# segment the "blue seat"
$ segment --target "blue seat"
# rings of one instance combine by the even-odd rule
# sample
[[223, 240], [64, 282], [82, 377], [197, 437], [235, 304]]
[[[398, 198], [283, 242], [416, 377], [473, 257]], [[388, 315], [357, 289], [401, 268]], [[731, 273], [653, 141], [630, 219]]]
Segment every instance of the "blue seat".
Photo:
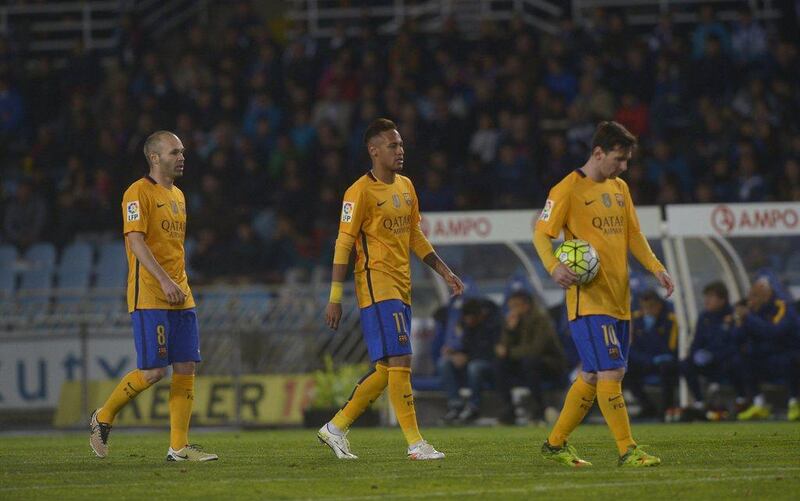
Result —
[[118, 289], [124, 289], [126, 281], [127, 271], [127, 261], [124, 244], [120, 241], [103, 243], [98, 250], [99, 257], [95, 272], [96, 274], [95, 287], [99, 288]]
[[58, 268], [59, 275], [72, 270], [78, 270], [88, 272], [91, 270], [93, 255], [93, 249], [91, 245], [85, 242], [73, 242], [64, 249], [62, 253]]
[[52, 292], [52, 271], [48, 269], [38, 269], [34, 268], [21, 273], [19, 293], [19, 303], [22, 311], [28, 313], [33, 313], [42, 312], [47, 309]]
[[18, 252], [15, 246], [5, 244], [0, 246], [0, 270], [13, 268], [14, 265], [18, 258]]
[[33, 269], [51, 270], [55, 267], [56, 259], [56, 250], [52, 243], [46, 242], [42, 242], [32, 245], [26, 252], [23, 259], [29, 263]]

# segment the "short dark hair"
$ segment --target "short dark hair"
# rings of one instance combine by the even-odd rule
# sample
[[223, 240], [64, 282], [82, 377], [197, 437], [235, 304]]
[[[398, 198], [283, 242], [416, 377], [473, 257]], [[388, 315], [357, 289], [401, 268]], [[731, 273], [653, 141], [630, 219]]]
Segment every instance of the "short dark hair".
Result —
[[598, 125], [592, 138], [592, 144], [591, 149], [593, 152], [596, 147], [600, 147], [604, 153], [608, 153], [612, 151], [617, 147], [627, 150], [635, 147], [637, 143], [637, 138], [620, 123], [613, 121], [603, 121]]
[[378, 118], [371, 123], [367, 128], [364, 135], [364, 142], [367, 146], [371, 140], [371, 139], [387, 131], [396, 130], [397, 128], [396, 124], [391, 120], [384, 118]]
[[170, 135], [176, 136], [173, 132], [165, 130], [159, 130], [149, 135], [146, 139], [143, 147], [143, 151], [148, 164], [150, 164], [150, 158], [149, 158], [152, 153], [156, 153], [156, 150], [160, 144], [163, 137]]
[[729, 293], [727, 288], [722, 281], [715, 281], [706, 285], [703, 289], [703, 295], [712, 294], [722, 299], [727, 303], [729, 299]]

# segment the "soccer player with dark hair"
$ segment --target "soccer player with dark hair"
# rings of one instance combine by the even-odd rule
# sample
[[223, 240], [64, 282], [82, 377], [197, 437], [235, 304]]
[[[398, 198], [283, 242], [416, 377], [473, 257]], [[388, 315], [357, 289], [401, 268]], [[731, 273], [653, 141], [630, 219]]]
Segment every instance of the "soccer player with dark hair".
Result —
[[[581, 459], [567, 439], [591, 408], [596, 398], [618, 447], [620, 466], [652, 466], [660, 464], [660, 459], [643, 451], [632, 438], [629, 419], [621, 387], [626, 368], [629, 347], [630, 307], [631, 302], [627, 256], [629, 250], [644, 267], [653, 274], [670, 295], [674, 288], [673, 281], [654, 254], [641, 230], [627, 184], [617, 176], [626, 171], [637, 139], [619, 123], [606, 121], [598, 124], [593, 138], [590, 157], [585, 164], [568, 175], [551, 189], [534, 231], [534, 245], [541, 260], [555, 282], [566, 290], [566, 298], [571, 334], [579, 353], [582, 366], [580, 374], [568, 391], [562, 411], [541, 452], [545, 458], [573, 467], [592, 465]], [[597, 251], [600, 264], [598, 275], [589, 283], [579, 286], [576, 274], [554, 257], [551, 240], [558, 238], [562, 231], [565, 239], [581, 239], [589, 242]]]
[[410, 253], [412, 251], [444, 279], [455, 295], [463, 293], [463, 283], [437, 255], [420, 228], [420, 215], [417, 195], [411, 181], [399, 173], [403, 170], [404, 152], [402, 139], [393, 121], [381, 118], [376, 120], [367, 128], [364, 139], [373, 167], [348, 188], [344, 197], [333, 262], [330, 299], [326, 309], [326, 324], [332, 329], [337, 329], [342, 315], [342, 290], [352, 248], [356, 250], [355, 283], [363, 333], [373, 367], [357, 384], [348, 402], [318, 433], [319, 440], [330, 447], [339, 459], [357, 459], [350, 449], [346, 435], [351, 425], [388, 387], [390, 400], [408, 445], [407, 454], [409, 459], [420, 460], [442, 459], [444, 455], [421, 437], [417, 424], [411, 381], [411, 345], [410, 341], [411, 309]]
[[169, 399], [170, 427], [170, 443], [166, 459], [170, 461], [206, 461], [219, 459], [217, 455], [204, 452], [197, 446], [189, 444], [188, 431], [193, 407], [195, 364], [201, 361], [195, 304], [185, 270], [184, 244], [187, 216], [184, 194], [174, 183], [184, 172], [184, 146], [176, 135], [167, 131], [157, 131], [148, 137], [143, 148], [149, 167], [149, 174], [133, 183], [124, 193], [122, 203], [123, 226], [129, 270], [127, 292], [128, 309], [131, 314], [137, 358], [137, 369], [125, 375], [103, 405], [92, 414], [90, 422], [90, 445], [98, 457], [104, 458], [109, 454], [108, 439], [114, 418], [121, 409], [138, 395], [165, 376], [169, 365], [173, 368]]

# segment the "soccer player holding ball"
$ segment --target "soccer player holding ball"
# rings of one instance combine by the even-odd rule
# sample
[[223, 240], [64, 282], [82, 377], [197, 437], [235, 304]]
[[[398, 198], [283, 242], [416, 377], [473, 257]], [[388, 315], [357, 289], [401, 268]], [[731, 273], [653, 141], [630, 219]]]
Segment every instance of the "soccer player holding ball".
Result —
[[[598, 125], [593, 137], [591, 154], [585, 165], [571, 173], [551, 189], [534, 231], [534, 245], [545, 267], [558, 285], [565, 289], [570, 329], [582, 363], [582, 370], [568, 392], [561, 413], [542, 449], [543, 457], [571, 467], [591, 466], [590, 462], [581, 459], [567, 440], [572, 431], [579, 425], [597, 398], [600, 408], [617, 444], [620, 466], [657, 466], [661, 459], [643, 451], [633, 439], [621, 385], [626, 370], [630, 339], [631, 298], [627, 262], [628, 250], [649, 271], [656, 277], [668, 296], [673, 292], [674, 284], [664, 267], [653, 253], [640, 227], [627, 184], [617, 177], [625, 171], [636, 144], [636, 138], [618, 122], [606, 121]], [[588, 242], [596, 251], [599, 263], [596, 276], [587, 282], [585, 273], [577, 274], [554, 255], [551, 240], [557, 238], [563, 230], [565, 240], [579, 239]]]
[[332, 329], [337, 329], [342, 315], [342, 289], [352, 249], [356, 249], [355, 276], [356, 294], [360, 309], [362, 330], [371, 360], [375, 365], [357, 384], [348, 402], [318, 433], [319, 440], [330, 447], [339, 459], [357, 459], [350, 449], [346, 435], [350, 426], [388, 387], [389, 399], [408, 444], [407, 455], [410, 460], [440, 460], [445, 456], [422, 438], [417, 425], [411, 381], [411, 307], [410, 254], [411, 250], [444, 279], [454, 295], [463, 293], [464, 285], [439, 257], [421, 230], [418, 198], [410, 179], [399, 174], [403, 168], [404, 152], [402, 139], [393, 121], [381, 118], [374, 121], [366, 130], [364, 139], [373, 168], [353, 183], [345, 193], [333, 262], [330, 299], [326, 309], [326, 324]]

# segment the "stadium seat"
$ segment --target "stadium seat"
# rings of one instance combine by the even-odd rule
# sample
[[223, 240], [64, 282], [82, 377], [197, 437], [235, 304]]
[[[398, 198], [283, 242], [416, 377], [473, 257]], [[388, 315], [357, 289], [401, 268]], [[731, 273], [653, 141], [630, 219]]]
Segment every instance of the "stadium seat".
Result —
[[30, 264], [34, 269], [51, 270], [55, 267], [56, 259], [56, 250], [52, 243], [46, 242], [41, 242], [30, 247], [24, 255], [24, 260]]
[[18, 252], [15, 246], [9, 245], [0, 245], [0, 270], [13, 268], [14, 265], [18, 258]]
[[45, 312], [49, 303], [52, 290], [52, 272], [50, 269], [34, 268], [22, 272], [18, 297], [21, 311], [30, 314], [41, 312]]
[[125, 287], [127, 271], [127, 265], [124, 244], [120, 241], [108, 242], [101, 245], [98, 250], [99, 257], [95, 271], [95, 287], [106, 289], [119, 289], [121, 292]]
[[89, 243], [83, 242], [74, 242], [63, 249], [58, 268], [59, 275], [72, 270], [80, 270], [88, 273], [91, 270], [93, 254], [93, 248]]

